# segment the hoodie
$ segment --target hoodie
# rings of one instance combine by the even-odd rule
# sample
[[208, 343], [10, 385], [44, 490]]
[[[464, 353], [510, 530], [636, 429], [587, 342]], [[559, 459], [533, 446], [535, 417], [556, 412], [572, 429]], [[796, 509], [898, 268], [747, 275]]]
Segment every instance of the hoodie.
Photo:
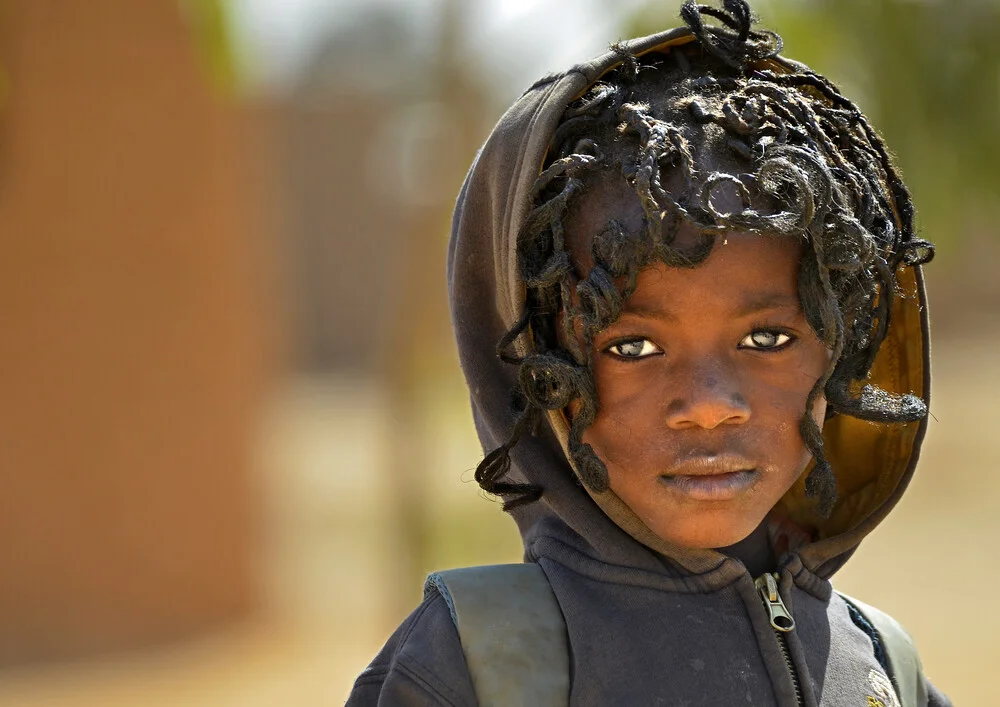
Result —
[[[776, 587], [797, 627], [779, 635], [772, 627], [753, 577], [739, 560], [716, 551], [684, 549], [661, 541], [612, 491], [590, 492], [577, 480], [566, 453], [569, 431], [565, 416], [555, 410], [544, 429], [523, 437], [511, 452], [510, 481], [537, 484], [545, 490], [540, 500], [511, 510], [524, 542], [525, 560], [542, 566], [566, 621], [570, 659], [570, 705], [788, 705], [831, 706], [897, 704], [880, 692], [883, 672], [870, 637], [852, 620], [848, 604], [832, 590], [830, 579], [901, 498], [914, 470], [927, 421], [882, 426], [843, 416], [832, 417], [824, 427], [824, 448], [837, 477], [839, 502], [829, 519], [816, 518], [805, 496], [804, 474], [779, 503], [779, 514], [810, 530], [812, 539], [779, 556]], [[517, 369], [496, 357], [496, 345], [523, 311], [525, 289], [517, 268], [517, 235], [532, 207], [532, 186], [540, 172], [553, 133], [566, 106], [622, 61], [620, 52], [612, 52], [536, 83], [500, 119], [472, 166], [458, 198], [448, 256], [449, 295], [462, 367], [470, 390], [474, 418], [484, 451], [503, 444], [517, 419], [510, 402]], [[442, 596], [431, 593], [399, 628], [356, 682], [347, 705], [477, 705], [456, 629]], [[889, 391], [911, 392], [929, 402], [929, 341], [923, 280], [919, 266], [899, 271], [899, 287], [910, 296], [896, 297], [889, 330], [872, 370], [871, 381]], [[693, 40], [690, 30], [682, 28], [631, 41], [624, 48], [639, 56]], [[926, 683], [927, 705], [951, 704]], [[769, 68], [786, 71], [793, 63], [776, 57]]]

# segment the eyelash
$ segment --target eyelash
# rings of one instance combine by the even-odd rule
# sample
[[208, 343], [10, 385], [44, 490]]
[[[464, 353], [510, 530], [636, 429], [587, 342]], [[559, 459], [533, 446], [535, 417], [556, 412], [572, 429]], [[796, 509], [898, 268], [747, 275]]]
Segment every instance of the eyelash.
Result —
[[[786, 349], [797, 341], [797, 336], [779, 327], [759, 326], [752, 329], [740, 342], [738, 348], [742, 350], [750, 350], [767, 354], [780, 352]], [[604, 347], [603, 352], [620, 361], [634, 363], [663, 353], [663, 351], [650, 340], [644, 337], [631, 337], [617, 340]], [[758, 334], [766, 334], [775, 335], [776, 338], [787, 337], [788, 340], [772, 347], [744, 346], [741, 342]], [[656, 352], [633, 356], [627, 356], [612, 350], [628, 344], [647, 343], [657, 348]]]

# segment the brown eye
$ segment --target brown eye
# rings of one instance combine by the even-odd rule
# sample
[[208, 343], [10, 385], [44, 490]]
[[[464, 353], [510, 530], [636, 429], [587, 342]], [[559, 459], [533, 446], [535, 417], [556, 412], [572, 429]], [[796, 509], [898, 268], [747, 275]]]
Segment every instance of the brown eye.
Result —
[[740, 348], [765, 349], [778, 349], [783, 347], [792, 341], [792, 337], [779, 331], [763, 330], [757, 330], [745, 337], [740, 343]]
[[628, 358], [632, 359], [641, 358], [660, 353], [660, 349], [654, 344], [646, 339], [637, 339], [626, 341], [610, 346], [607, 351], [621, 358]]

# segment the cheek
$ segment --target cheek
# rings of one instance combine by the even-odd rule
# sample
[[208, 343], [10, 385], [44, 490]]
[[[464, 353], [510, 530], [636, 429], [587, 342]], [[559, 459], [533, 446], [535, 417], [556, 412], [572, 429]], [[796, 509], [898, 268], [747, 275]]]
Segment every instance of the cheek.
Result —
[[[772, 389], [776, 397], [780, 397], [784, 406], [796, 406], [800, 415], [804, 412], [807, 399], [816, 383], [824, 374], [829, 364], [829, 352], [818, 340], [806, 342], [790, 358], [778, 365], [764, 365], [758, 370], [751, 371], [749, 378], [754, 386], [759, 386], [762, 394], [768, 388]], [[825, 410], [825, 399], [821, 392], [816, 402]]]
[[667, 436], [665, 409], [669, 399], [669, 382], [662, 373], [643, 372], [638, 364], [607, 366], [595, 361], [594, 370], [598, 404], [596, 420], [584, 431], [584, 441], [593, 447], [601, 459], [611, 466], [633, 466], [653, 457], [671, 442]]
[[[832, 352], [825, 347], [817, 340], [809, 342], [809, 346], [804, 347], [799, 363], [799, 371], [803, 380], [801, 396], [806, 400], [818, 380], [824, 375], [831, 362]], [[820, 391], [812, 405], [811, 416], [818, 426], [822, 429], [825, 419], [827, 404], [824, 392]]]
[[827, 402], [824, 394], [820, 394], [814, 403], [812, 411], [812, 416], [818, 427], [822, 429], [824, 425], [827, 407]]
[[[768, 385], [765, 381], [752, 399], [751, 405], [752, 413], [750, 426], [763, 434], [770, 434], [775, 445], [787, 449], [793, 446], [804, 448], [805, 444], [800, 431], [800, 427], [807, 410], [808, 399], [814, 385], [819, 378], [819, 373], [814, 377], [799, 376], [799, 380], [784, 381], [784, 386]], [[813, 403], [809, 415], [822, 430], [827, 403], [822, 392]]]

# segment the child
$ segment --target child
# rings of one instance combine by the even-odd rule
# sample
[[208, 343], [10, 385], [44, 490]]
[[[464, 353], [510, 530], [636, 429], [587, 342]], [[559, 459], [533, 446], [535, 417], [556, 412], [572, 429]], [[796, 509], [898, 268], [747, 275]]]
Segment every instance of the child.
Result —
[[[605, 57], [536, 83], [500, 120], [467, 177], [455, 211], [448, 270], [454, 325], [480, 437], [488, 454], [476, 472], [481, 487], [503, 497], [523, 536], [526, 562], [539, 567], [555, 601], [550, 611], [512, 579], [472, 570], [472, 591], [434, 580], [424, 602], [401, 626], [355, 684], [349, 705], [530, 704], [516, 691], [540, 678], [560, 684], [552, 703], [580, 705], [949, 705], [920, 674], [915, 652], [903, 650], [890, 618], [832, 591], [829, 579], [898, 501], [912, 475], [926, 422], [929, 384], [927, 325], [920, 265], [932, 257], [932, 245], [914, 237], [911, 199], [880, 139], [861, 112], [822, 76], [779, 56], [780, 37], [753, 29], [745, 0], [725, 0], [724, 11], [687, 0], [680, 13], [687, 27], [615, 46]], [[558, 625], [547, 654], [500, 657], [521, 639], [505, 626], [550, 622]], [[460, 624], [465, 613], [495, 618], [485, 643]]]

